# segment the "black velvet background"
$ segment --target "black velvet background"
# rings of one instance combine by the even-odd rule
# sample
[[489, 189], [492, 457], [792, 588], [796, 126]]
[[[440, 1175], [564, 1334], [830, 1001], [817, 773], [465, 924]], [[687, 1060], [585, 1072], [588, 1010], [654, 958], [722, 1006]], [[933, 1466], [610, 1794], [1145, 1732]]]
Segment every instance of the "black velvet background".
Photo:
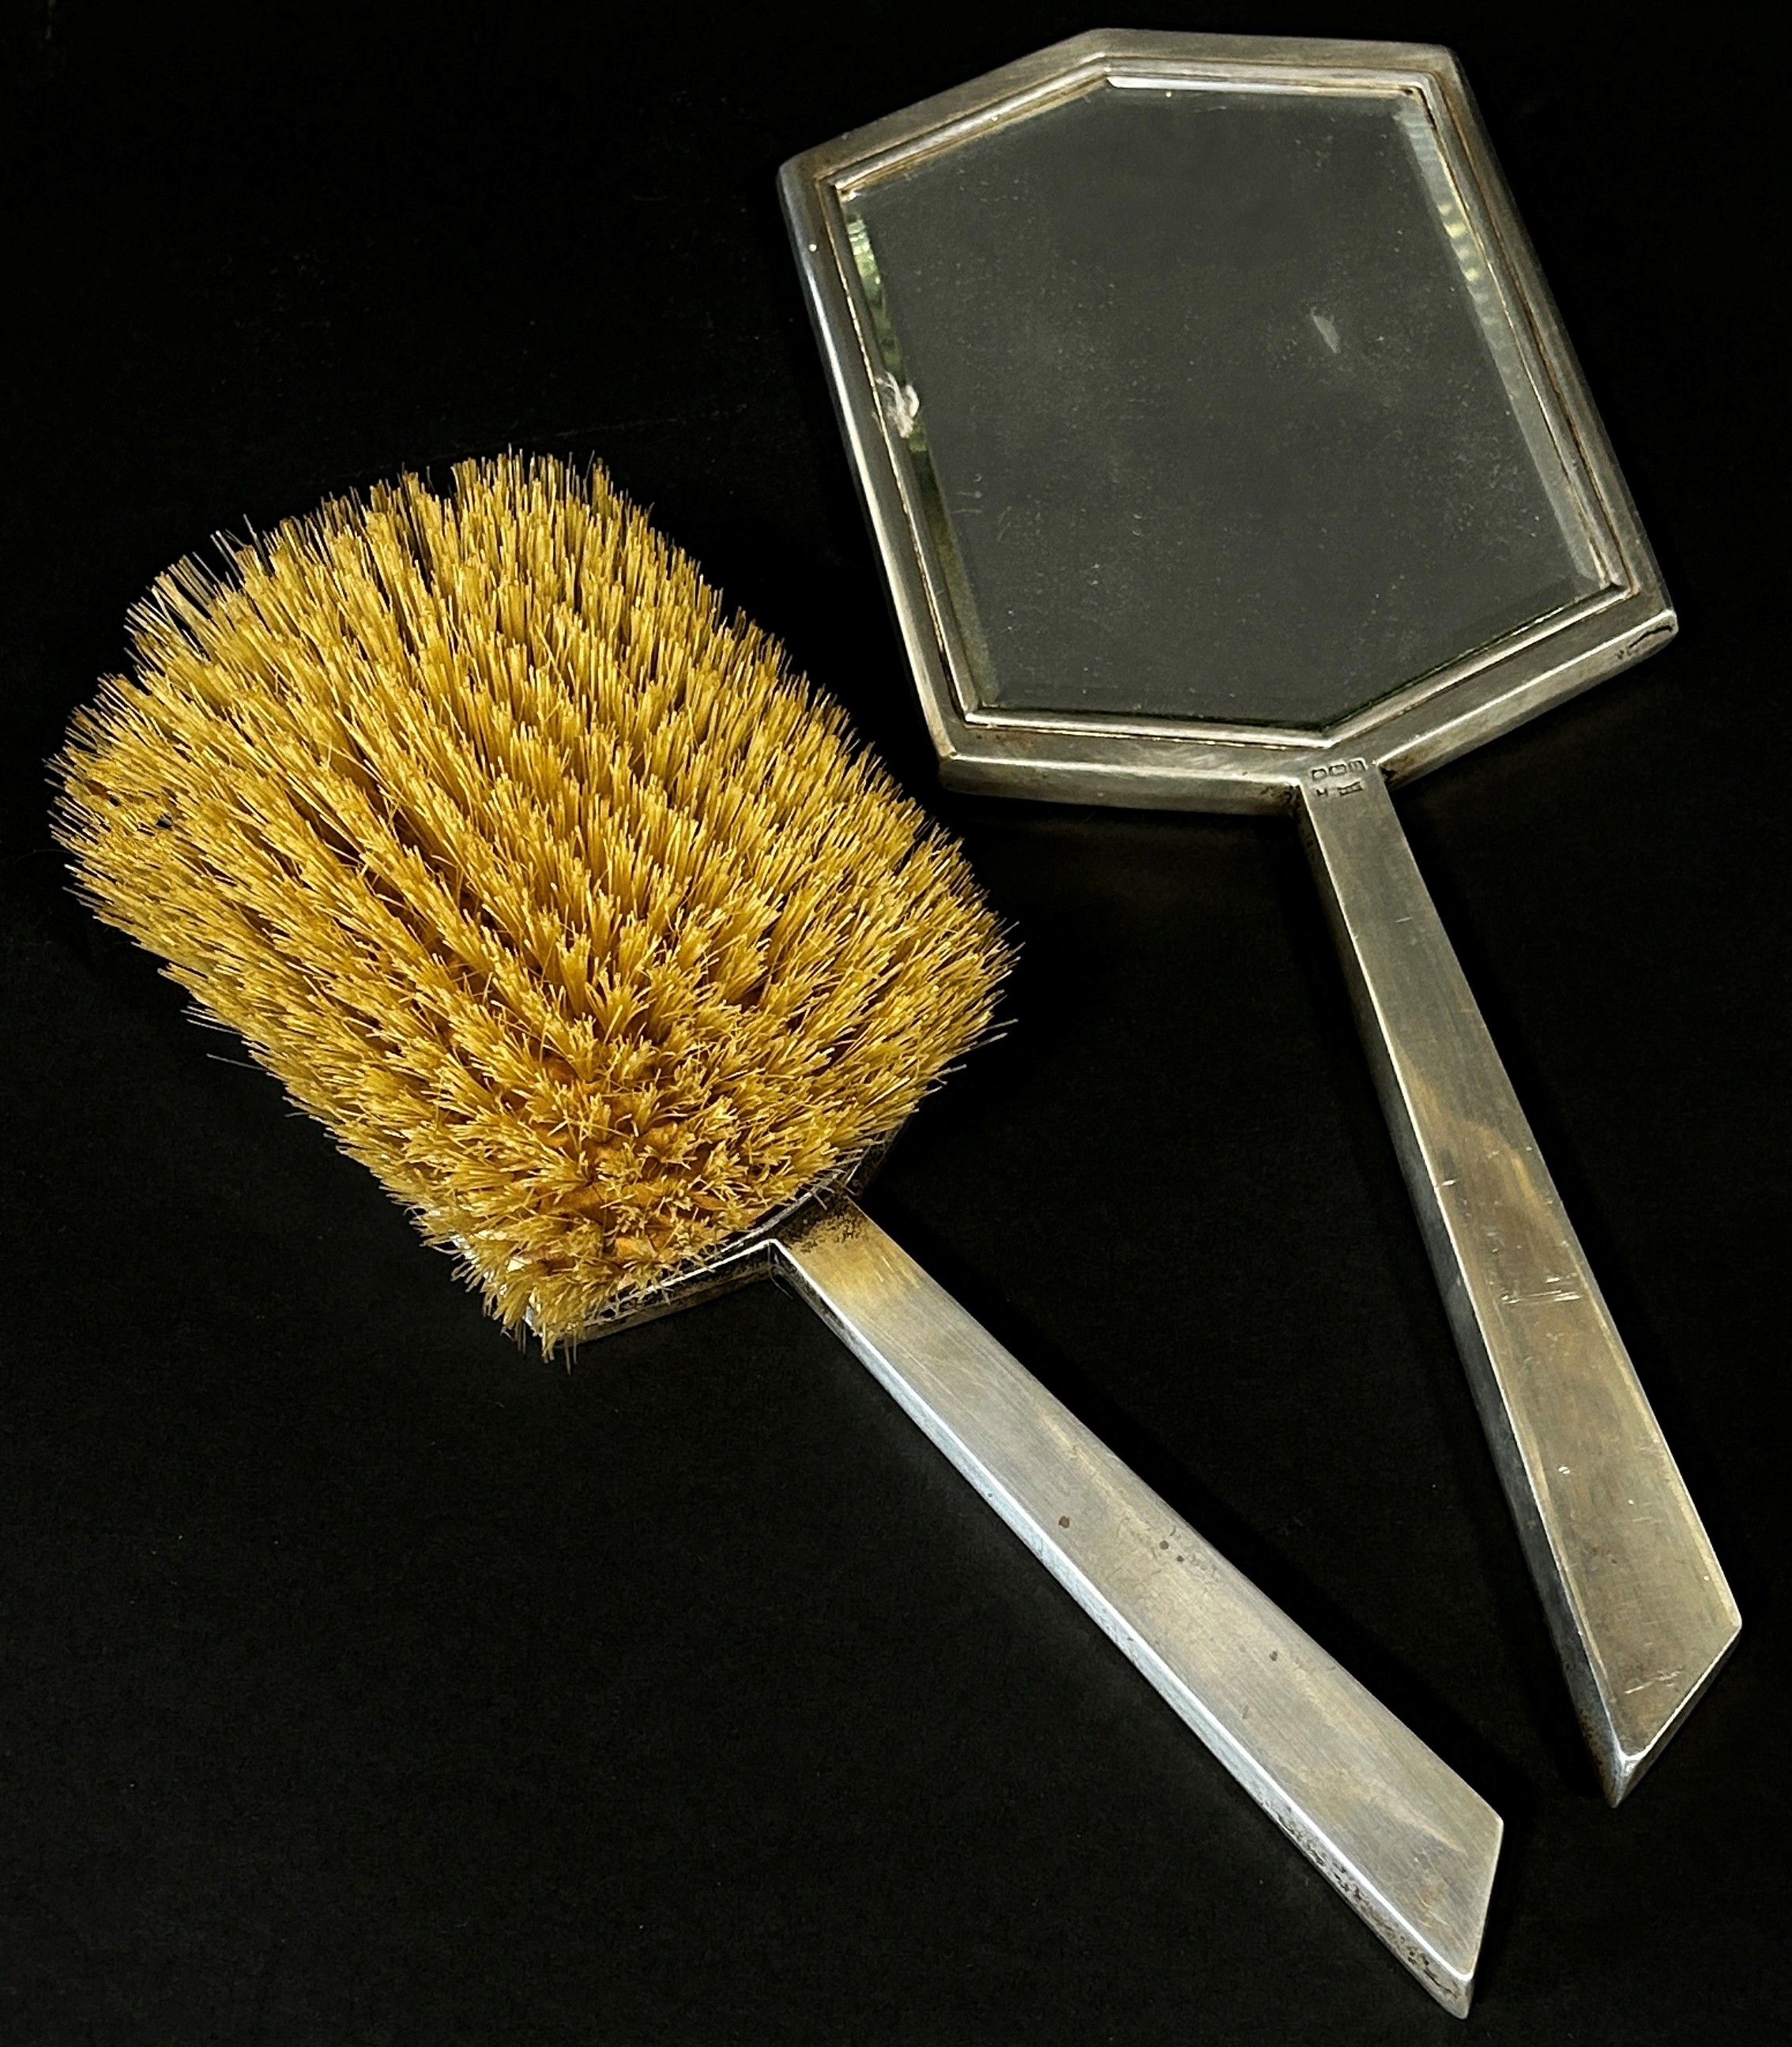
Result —
[[[1419, 855], [1747, 1618], [1727, 1674], [1622, 1810], [1599, 1802], [1439, 1308], [1292, 830], [1272, 822], [1007, 806], [941, 796], [819, 375], [773, 191], [786, 155], [1092, 23], [1077, 8], [11, 6], [0, 51], [6, 410], [1, 539], [0, 2037], [19, 2047], [1769, 2040], [1789, 1984], [1785, 1886], [1788, 1552], [1779, 1167], [1786, 749], [1769, 516], [1784, 460], [1771, 124], [1736, 61], [1745, 15], [1610, 6], [1155, 5], [1136, 24], [1445, 41], [1463, 54], [1684, 618], [1672, 648], [1402, 799]], [[935, 1097], [904, 1137], [872, 1205], [1037, 1372], [1501, 1809], [1509, 1825], [1468, 2035], [1436, 2010], [864, 1376], [799, 1307], [768, 1288], [593, 1349], [569, 1374], [512, 1346], [400, 1213], [62, 888], [41, 767], [157, 569], [225, 526], [505, 446], [600, 455], [958, 831], [1024, 946], [1009, 1033]]]

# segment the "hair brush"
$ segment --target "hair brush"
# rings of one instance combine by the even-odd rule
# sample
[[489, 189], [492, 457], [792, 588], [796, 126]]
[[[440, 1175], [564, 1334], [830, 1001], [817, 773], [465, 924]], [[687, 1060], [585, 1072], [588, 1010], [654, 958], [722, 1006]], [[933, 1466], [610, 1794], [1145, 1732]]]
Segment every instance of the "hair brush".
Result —
[[1414, 1972], [1453, 2010], [1466, 2010], [1501, 1823], [1469, 1788], [1156, 1497], [866, 1217], [846, 1190], [946, 1069], [989, 1030], [1006, 947], [962, 855], [853, 741], [842, 718], [598, 473], [508, 456], [458, 467], [446, 496], [410, 477], [223, 548], [222, 568], [177, 565], [130, 614], [134, 673], [106, 681], [59, 757], [58, 831], [95, 910], [138, 941], [411, 1211], [429, 1241], [455, 1250], [494, 1315], [555, 1348], [768, 1271], [813, 1306]]

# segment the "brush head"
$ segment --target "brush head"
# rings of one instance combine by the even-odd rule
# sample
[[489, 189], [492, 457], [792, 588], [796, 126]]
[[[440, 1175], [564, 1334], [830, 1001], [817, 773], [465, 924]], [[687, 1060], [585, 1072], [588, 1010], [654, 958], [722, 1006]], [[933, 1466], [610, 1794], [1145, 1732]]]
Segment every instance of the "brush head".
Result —
[[792, 673], [777, 642], [739, 617], [599, 472], [512, 456], [458, 466], [446, 497], [409, 476], [225, 549], [223, 573], [183, 561], [130, 613], [134, 673], [105, 681], [60, 756], [57, 830], [93, 907], [143, 945], [409, 1209], [431, 1242], [457, 1248], [495, 1315], [555, 1346], [652, 1294], [891, 1132], [989, 1023], [1006, 949], [961, 853], [853, 742], [841, 712]]

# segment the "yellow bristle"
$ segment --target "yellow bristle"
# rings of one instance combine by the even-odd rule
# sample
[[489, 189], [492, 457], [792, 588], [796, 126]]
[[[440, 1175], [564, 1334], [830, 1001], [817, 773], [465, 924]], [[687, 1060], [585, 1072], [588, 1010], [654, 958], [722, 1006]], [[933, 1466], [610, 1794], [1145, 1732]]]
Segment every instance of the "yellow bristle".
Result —
[[130, 614], [134, 675], [106, 680], [60, 756], [59, 834], [98, 913], [138, 940], [413, 1213], [428, 1240], [460, 1251], [494, 1314], [554, 1346], [678, 1276], [895, 1129], [949, 1063], [988, 1029], [1006, 949], [961, 853], [853, 742], [841, 712], [792, 673], [777, 642], [737, 617], [606, 478], [549, 459], [508, 457], [458, 466], [446, 497], [408, 476], [230, 548], [224, 575], [184, 561]]

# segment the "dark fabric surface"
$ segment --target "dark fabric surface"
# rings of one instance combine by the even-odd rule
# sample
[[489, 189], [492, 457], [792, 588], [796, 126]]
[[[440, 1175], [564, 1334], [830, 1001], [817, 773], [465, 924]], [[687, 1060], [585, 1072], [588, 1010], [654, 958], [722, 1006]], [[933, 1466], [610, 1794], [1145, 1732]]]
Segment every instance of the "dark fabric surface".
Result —
[[[1006, 806], [941, 795], [852, 490], [784, 244], [772, 177], [782, 159], [850, 127], [1091, 24], [1074, 9], [14, 6], [0, 46], [8, 488], [0, 502], [6, 1287], [0, 1290], [0, 2037], [19, 2046], [1776, 2040], [1788, 1991], [1782, 1229], [1783, 808], [1771, 776], [1786, 746], [1770, 481], [1781, 465], [1783, 341], [1763, 207], [1778, 174], [1724, 9], [1657, 25], [1616, 6], [1238, 5], [1154, 10], [1142, 25], [1409, 37], [1462, 55], [1682, 613], [1668, 651], [1419, 786], [1401, 800], [1429, 880], [1704, 1513], [1745, 1615], [1744, 1641], [1650, 1779], [1616, 1813], [1596, 1792], [1403, 1194], [1292, 830], [1274, 822]], [[216, 1034], [198, 1030], [174, 990], [65, 893], [47, 828], [45, 763], [71, 710], [119, 660], [124, 611], [157, 570], [222, 527], [263, 524], [401, 469], [510, 447], [601, 456], [739, 604], [784, 638], [905, 780], [962, 835], [1023, 946], [1008, 1035], [977, 1054], [900, 1142], [870, 1205], [1034, 1370], [1501, 1809], [1508, 1823], [1476, 2010], [1466, 2035], [1430, 2003], [873, 1386], [794, 1302], [760, 1289], [587, 1352], [570, 1372], [517, 1350], [401, 1215]]]

